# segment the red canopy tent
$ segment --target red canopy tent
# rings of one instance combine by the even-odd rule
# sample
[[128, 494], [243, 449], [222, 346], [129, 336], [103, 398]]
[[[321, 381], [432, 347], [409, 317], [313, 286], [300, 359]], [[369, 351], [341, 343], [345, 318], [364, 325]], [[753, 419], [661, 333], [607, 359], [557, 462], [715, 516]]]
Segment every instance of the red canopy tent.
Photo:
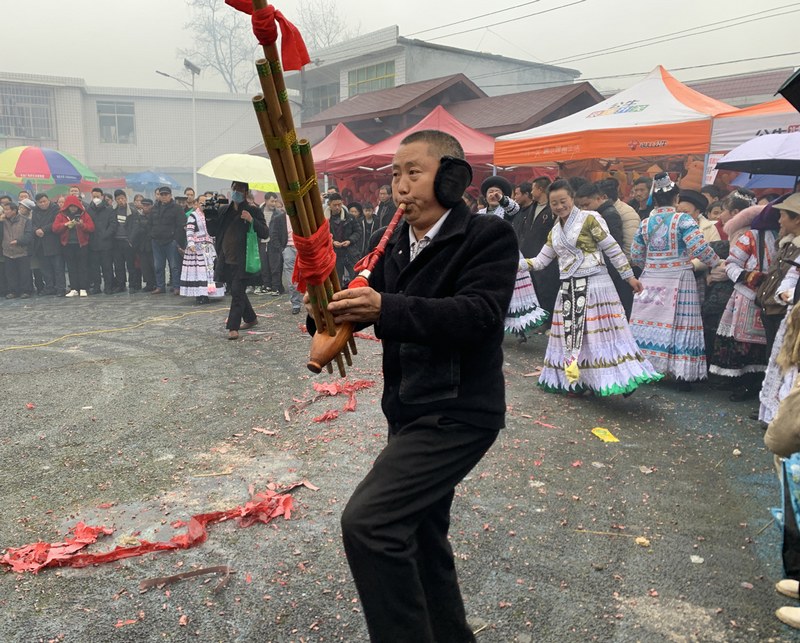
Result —
[[484, 134], [465, 125], [456, 119], [441, 106], [437, 106], [417, 124], [393, 136], [366, 148], [329, 159], [326, 167], [328, 173], [341, 173], [362, 170], [373, 171], [391, 165], [393, 157], [402, 139], [414, 132], [427, 129], [440, 130], [455, 136], [463, 146], [466, 158], [473, 166], [492, 163], [494, 154], [494, 138]]
[[358, 137], [348, 128], [344, 124], [338, 123], [328, 136], [312, 148], [312, 153], [317, 173], [325, 173], [329, 172], [328, 164], [330, 160], [357, 152], [369, 146], [370, 145]]

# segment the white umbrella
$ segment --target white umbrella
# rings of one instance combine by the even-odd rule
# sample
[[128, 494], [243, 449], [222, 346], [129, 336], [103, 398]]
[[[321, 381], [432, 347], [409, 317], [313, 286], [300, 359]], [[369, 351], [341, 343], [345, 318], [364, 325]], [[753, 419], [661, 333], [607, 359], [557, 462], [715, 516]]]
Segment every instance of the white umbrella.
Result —
[[277, 180], [269, 158], [246, 154], [231, 153], [218, 156], [206, 163], [197, 172], [207, 177], [248, 183], [251, 189], [262, 191], [278, 191]]

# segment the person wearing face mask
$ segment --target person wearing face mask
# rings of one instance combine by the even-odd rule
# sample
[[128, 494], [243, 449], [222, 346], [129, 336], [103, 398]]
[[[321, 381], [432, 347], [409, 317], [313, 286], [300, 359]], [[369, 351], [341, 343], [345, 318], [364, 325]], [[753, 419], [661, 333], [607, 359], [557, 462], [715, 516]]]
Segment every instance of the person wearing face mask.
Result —
[[183, 210], [172, 197], [172, 189], [166, 185], [157, 189], [158, 203], [147, 218], [147, 223], [152, 246], [156, 286], [151, 294], [162, 294], [166, 292], [165, 273], [165, 264], [169, 264], [173, 294], [179, 295], [179, 291], [181, 264], [180, 252], [184, 245], [186, 217]]
[[90, 293], [94, 295], [101, 293], [101, 274], [105, 294], [112, 294], [114, 285], [113, 268], [113, 250], [117, 227], [117, 222], [115, 214], [105, 201], [103, 191], [99, 188], [94, 188], [91, 193], [92, 198], [87, 210], [93, 221], [95, 229], [90, 238], [89, 247], [89, 265]]
[[262, 212], [257, 206], [247, 203], [246, 198], [249, 188], [248, 183], [233, 181], [231, 188], [231, 201], [217, 210], [209, 209], [206, 213], [207, 231], [214, 238], [217, 257], [213, 280], [225, 283], [227, 290], [231, 295], [231, 303], [226, 324], [229, 340], [239, 339], [239, 331], [253, 327], [257, 324], [257, 317], [245, 290], [260, 280], [260, 273], [248, 273], [246, 269], [247, 235], [251, 225], [258, 238], [263, 239], [268, 238], [268, 229]]

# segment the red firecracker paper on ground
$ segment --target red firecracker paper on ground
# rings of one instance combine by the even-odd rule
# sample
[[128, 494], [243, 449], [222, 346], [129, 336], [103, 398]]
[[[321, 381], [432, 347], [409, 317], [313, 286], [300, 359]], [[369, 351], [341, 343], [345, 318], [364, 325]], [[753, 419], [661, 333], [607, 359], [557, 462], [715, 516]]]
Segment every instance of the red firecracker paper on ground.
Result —
[[[73, 529], [74, 537], [58, 543], [33, 543], [17, 548], [8, 548], [0, 563], [8, 566], [15, 573], [36, 572], [44, 568], [58, 566], [81, 567], [139, 556], [154, 552], [189, 548], [204, 542], [208, 537], [207, 526], [235, 518], [243, 528], [259, 522], [266, 523], [280, 516], [290, 519], [293, 502], [291, 495], [268, 489], [263, 492], [251, 493], [251, 501], [229, 510], [196, 515], [190, 518], [187, 532], [176, 536], [168, 541], [156, 542], [140, 541], [139, 545], [126, 547], [119, 546], [109, 552], [91, 553], [77, 553], [97, 540], [100, 535], [109, 535], [114, 531], [104, 526], [96, 527], [79, 522]], [[299, 482], [285, 491], [300, 485], [309, 486]]]
[[318, 423], [330, 421], [337, 419], [339, 415], [339, 411], [335, 409], [332, 409], [325, 412], [321, 415], [314, 418], [312, 422]]
[[[360, 390], [374, 386], [376, 382], [369, 380], [358, 380], [351, 382], [344, 380], [340, 382], [318, 383], [313, 384], [314, 390], [319, 393], [331, 396], [336, 396], [340, 394], [344, 394], [348, 396], [348, 400], [343, 409], [346, 411], [354, 411], [356, 407], [356, 402], [355, 393]], [[315, 418], [315, 421], [322, 421]]]

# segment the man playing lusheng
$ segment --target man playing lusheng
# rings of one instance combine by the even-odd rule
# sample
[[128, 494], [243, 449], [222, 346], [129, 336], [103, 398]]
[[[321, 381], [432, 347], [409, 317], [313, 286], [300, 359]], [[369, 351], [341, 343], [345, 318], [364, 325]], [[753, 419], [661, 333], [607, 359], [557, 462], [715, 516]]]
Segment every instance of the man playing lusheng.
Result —
[[388, 423], [388, 443], [363, 481], [358, 485], [341, 517], [345, 551], [361, 598], [371, 641], [437, 643], [475, 641], [467, 622], [447, 533], [455, 487], [491, 447], [504, 423], [503, 322], [511, 298], [518, 261], [517, 241], [511, 226], [500, 218], [472, 215], [461, 198], [471, 178], [460, 143], [448, 134], [429, 130], [413, 133], [403, 140], [394, 158], [392, 190], [397, 204], [406, 204], [405, 221], [397, 227], [371, 277], [371, 286], [337, 292], [328, 308], [337, 322], [350, 321], [362, 326], [374, 323], [376, 335], [382, 339], [384, 384], [382, 407]]

